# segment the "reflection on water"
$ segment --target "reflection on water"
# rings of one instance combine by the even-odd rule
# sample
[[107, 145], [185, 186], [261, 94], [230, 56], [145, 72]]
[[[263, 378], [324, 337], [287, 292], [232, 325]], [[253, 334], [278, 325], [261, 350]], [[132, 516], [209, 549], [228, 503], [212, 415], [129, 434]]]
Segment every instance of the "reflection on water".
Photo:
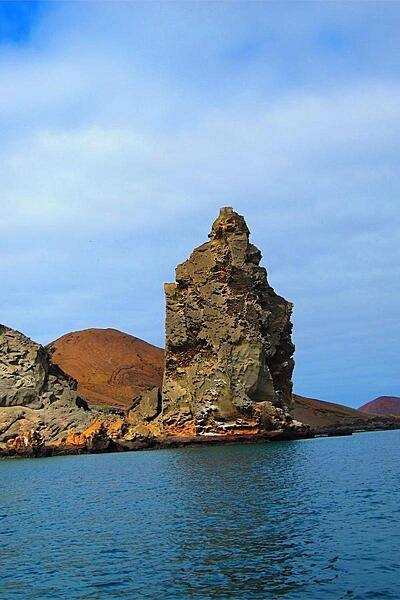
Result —
[[384, 432], [340, 438], [266, 444], [177, 449], [161, 451], [17, 461], [1, 461], [0, 466], [0, 598], [177, 598], [398, 598], [397, 582], [399, 531], [400, 432]]

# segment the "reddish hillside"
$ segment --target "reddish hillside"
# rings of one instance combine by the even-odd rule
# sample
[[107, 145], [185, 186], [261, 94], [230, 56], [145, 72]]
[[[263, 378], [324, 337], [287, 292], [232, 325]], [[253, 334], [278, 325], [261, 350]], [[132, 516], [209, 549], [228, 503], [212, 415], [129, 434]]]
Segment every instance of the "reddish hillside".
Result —
[[106, 404], [118, 407], [129, 407], [133, 399], [142, 389], [161, 385], [163, 370], [163, 350], [137, 338], [113, 329], [89, 329], [66, 334], [48, 346], [53, 351], [52, 360], [78, 382], [78, 393], [91, 404]]
[[359, 421], [368, 421], [370, 418], [359, 410], [347, 407], [342, 405], [310, 398], [294, 395], [294, 407], [293, 414], [294, 418], [313, 427], [329, 427], [335, 425], [349, 426]]
[[359, 410], [365, 413], [379, 415], [400, 415], [400, 397], [386, 396], [380, 396], [372, 401], [365, 404]]

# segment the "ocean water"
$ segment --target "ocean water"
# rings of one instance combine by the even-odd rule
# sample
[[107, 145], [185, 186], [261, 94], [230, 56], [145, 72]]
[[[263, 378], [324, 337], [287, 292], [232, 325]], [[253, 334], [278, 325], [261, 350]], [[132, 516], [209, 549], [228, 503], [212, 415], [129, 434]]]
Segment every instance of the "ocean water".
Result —
[[400, 598], [400, 431], [358, 434], [350, 437], [264, 444], [185, 448], [133, 453], [0, 461], [0, 599], [144, 599], [268, 598], [335, 599]]

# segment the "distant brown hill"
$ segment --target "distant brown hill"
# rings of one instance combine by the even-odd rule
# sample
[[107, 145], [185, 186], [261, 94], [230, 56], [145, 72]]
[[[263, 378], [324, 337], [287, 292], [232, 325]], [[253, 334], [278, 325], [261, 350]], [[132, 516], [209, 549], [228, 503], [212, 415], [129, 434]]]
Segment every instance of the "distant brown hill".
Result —
[[340, 424], [342, 426], [352, 426], [359, 421], [361, 422], [369, 420], [369, 416], [359, 410], [338, 404], [310, 398], [294, 395], [295, 407], [293, 413], [294, 418], [304, 423], [316, 428], [327, 427]]
[[125, 408], [130, 406], [134, 397], [143, 389], [161, 385], [163, 372], [163, 350], [140, 339], [114, 329], [89, 329], [66, 334], [47, 346], [52, 352], [52, 361], [78, 382], [78, 392], [80, 396], [86, 399], [89, 404], [105, 404], [116, 407]]
[[365, 413], [379, 415], [400, 415], [400, 397], [388, 396], [380, 396], [362, 406], [359, 410]]

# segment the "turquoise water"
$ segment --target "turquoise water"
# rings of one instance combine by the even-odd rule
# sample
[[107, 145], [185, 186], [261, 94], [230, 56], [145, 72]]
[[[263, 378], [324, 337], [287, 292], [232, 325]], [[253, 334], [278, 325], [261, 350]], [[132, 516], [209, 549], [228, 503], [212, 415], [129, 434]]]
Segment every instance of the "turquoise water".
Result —
[[267, 444], [191, 448], [132, 453], [53, 458], [34, 460], [0, 460], [0, 597], [6, 599], [87, 599], [296, 598], [400, 598], [400, 431], [395, 431], [334, 438]]

